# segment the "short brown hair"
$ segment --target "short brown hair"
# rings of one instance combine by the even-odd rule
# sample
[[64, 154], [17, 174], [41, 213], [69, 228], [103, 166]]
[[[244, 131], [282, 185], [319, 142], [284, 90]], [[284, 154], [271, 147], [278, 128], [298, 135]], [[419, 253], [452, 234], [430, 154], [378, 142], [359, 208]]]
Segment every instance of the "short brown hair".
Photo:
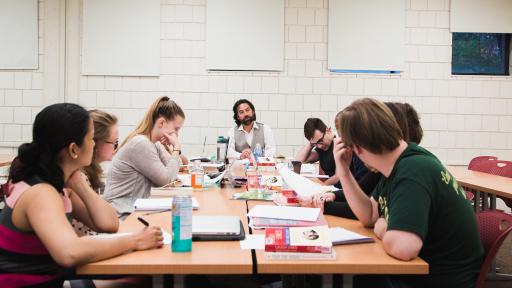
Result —
[[337, 127], [341, 128], [340, 134], [345, 144], [350, 147], [356, 145], [376, 154], [380, 154], [391, 151], [399, 146], [399, 140], [403, 139], [403, 134], [398, 124], [389, 108], [383, 103], [374, 99], [368, 98], [364, 98], [355, 101], [349, 106], [342, 110], [340, 115], [337, 115]]

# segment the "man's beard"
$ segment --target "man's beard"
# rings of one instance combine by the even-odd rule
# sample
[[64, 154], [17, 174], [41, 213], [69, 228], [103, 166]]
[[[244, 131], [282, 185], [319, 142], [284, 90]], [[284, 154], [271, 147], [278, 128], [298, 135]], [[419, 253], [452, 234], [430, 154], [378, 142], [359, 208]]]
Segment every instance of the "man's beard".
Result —
[[251, 116], [249, 116], [247, 117], [242, 120], [241, 119], [241, 123], [244, 125], [248, 125], [251, 124], [254, 120], [255, 119]]

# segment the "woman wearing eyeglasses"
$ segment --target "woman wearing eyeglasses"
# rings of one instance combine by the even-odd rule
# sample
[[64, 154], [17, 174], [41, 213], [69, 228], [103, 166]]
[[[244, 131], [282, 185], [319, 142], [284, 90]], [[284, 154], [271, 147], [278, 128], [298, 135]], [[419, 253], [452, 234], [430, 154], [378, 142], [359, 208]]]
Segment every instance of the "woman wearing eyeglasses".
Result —
[[[101, 180], [103, 173], [100, 163], [112, 160], [113, 157], [118, 145], [118, 130], [117, 119], [115, 116], [100, 110], [89, 110], [89, 117], [93, 120], [94, 130], [94, 135], [95, 147], [94, 147], [92, 160], [90, 165], [83, 168], [82, 171], [84, 174], [86, 180], [93, 190], [99, 194], [102, 194], [104, 188], [104, 184]], [[97, 233], [82, 223], [74, 219], [73, 218], [72, 225], [79, 236], [90, 235], [98, 234]]]
[[89, 115], [93, 121], [95, 130], [94, 136], [94, 140], [96, 144], [93, 154], [93, 158], [91, 164], [83, 169], [84, 172], [87, 177], [90, 184], [93, 189], [101, 195], [105, 184], [101, 182], [103, 171], [99, 163], [106, 161], [111, 161], [118, 146], [118, 130], [117, 119], [115, 116], [100, 110], [89, 110]]

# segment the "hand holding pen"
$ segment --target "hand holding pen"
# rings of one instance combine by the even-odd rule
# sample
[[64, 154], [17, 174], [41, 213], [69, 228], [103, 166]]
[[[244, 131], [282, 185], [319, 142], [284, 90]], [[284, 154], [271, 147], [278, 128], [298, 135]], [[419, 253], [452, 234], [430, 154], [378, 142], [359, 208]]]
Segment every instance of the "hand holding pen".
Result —
[[163, 237], [161, 228], [154, 226], [150, 226], [148, 222], [144, 219], [138, 216], [137, 220], [145, 225], [144, 229], [134, 235], [135, 239], [136, 246], [135, 250], [145, 250], [164, 246], [163, 245]]

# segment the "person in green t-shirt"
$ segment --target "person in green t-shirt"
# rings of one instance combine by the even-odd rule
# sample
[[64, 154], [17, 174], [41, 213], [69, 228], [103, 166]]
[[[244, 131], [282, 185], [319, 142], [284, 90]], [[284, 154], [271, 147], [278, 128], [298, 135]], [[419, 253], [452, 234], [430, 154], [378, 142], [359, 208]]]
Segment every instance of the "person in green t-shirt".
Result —
[[[341, 137], [335, 140], [334, 154], [336, 165], [336, 172], [343, 186], [347, 201], [360, 222], [367, 227], [373, 227], [377, 237], [381, 239], [385, 252], [398, 259], [408, 261], [421, 256], [429, 265], [429, 275], [411, 275], [357, 276], [354, 280], [354, 287], [451, 287], [474, 287], [477, 275], [482, 262], [484, 252], [479, 238], [475, 216], [470, 203], [466, 200], [465, 193], [459, 184], [434, 155], [416, 144], [404, 142], [401, 130], [388, 107], [377, 100], [367, 98], [356, 101], [342, 111], [337, 126]], [[367, 165], [379, 171], [383, 176], [370, 197], [361, 191], [349, 169], [353, 152]]]

